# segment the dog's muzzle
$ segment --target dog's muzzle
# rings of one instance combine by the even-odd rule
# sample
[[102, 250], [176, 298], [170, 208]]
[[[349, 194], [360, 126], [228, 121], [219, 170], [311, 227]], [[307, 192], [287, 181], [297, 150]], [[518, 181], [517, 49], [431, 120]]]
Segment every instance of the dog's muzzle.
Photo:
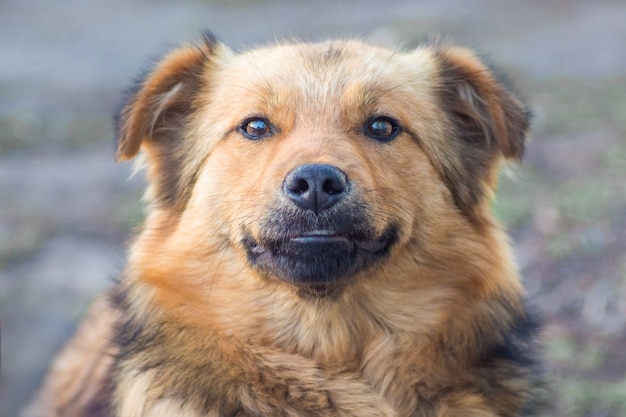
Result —
[[390, 224], [380, 233], [376, 233], [368, 208], [350, 182], [346, 174], [337, 167], [323, 164], [311, 164], [298, 166], [286, 176], [282, 185], [280, 201], [264, 220], [261, 226], [260, 236], [254, 237], [247, 232], [243, 242], [250, 263], [264, 273], [299, 286], [322, 287], [335, 286], [349, 277], [374, 265], [387, 256], [392, 245], [396, 240], [396, 228]]

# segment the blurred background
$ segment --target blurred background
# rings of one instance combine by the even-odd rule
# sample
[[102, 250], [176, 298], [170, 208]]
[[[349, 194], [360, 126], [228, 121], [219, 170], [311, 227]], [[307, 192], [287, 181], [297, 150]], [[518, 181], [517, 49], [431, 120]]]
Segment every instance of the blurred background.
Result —
[[535, 112], [533, 135], [524, 163], [503, 178], [494, 208], [510, 230], [527, 289], [546, 318], [545, 339], [548, 372], [554, 387], [555, 416], [617, 417], [626, 415], [626, 1], [536, 0], [509, 2], [494, 0], [389, 0], [385, 2], [346, 0], [296, 1], [282, 0], [187, 1], [123, 0], [0, 0], [0, 303], [2, 326], [2, 361], [0, 416], [15, 416], [39, 384], [51, 357], [70, 334], [96, 294], [108, 287], [123, 266], [125, 245], [142, 216], [140, 197], [144, 183], [140, 175], [129, 181], [130, 165], [113, 163], [112, 113], [124, 89], [149, 62], [183, 40], [196, 40], [201, 29], [207, 28], [236, 50], [282, 38], [324, 39], [333, 36], [356, 35], [410, 48], [434, 34], [481, 50], [513, 79]]

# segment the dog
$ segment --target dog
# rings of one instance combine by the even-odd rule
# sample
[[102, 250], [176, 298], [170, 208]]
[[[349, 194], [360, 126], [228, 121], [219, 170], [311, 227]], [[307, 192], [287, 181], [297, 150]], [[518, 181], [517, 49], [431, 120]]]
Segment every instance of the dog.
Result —
[[117, 161], [128, 161], [141, 154], [149, 185], [146, 194], [148, 215], [131, 248], [125, 273], [106, 300], [99, 300], [69, 345], [56, 361], [35, 407], [44, 415], [141, 417], [252, 416], [466, 417], [531, 416], [539, 413], [545, 392], [537, 340], [539, 320], [528, 306], [506, 235], [489, 209], [501, 164], [522, 158], [529, 127], [529, 112], [520, 98], [470, 49], [443, 44], [428, 44], [409, 51], [393, 50], [353, 40], [283, 43], [236, 53], [207, 33], [199, 44], [183, 45], [166, 56], [132, 88], [117, 118]]

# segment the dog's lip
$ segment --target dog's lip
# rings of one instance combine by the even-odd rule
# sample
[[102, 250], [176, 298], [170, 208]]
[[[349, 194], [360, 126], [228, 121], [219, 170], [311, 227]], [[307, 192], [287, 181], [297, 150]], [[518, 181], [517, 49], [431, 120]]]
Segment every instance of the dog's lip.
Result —
[[262, 236], [257, 240], [247, 233], [242, 242], [251, 265], [259, 268], [262, 272], [299, 286], [313, 289], [312, 295], [318, 297], [329, 294], [324, 289], [341, 287], [340, 282], [381, 261], [388, 255], [397, 238], [397, 227], [390, 225], [382, 232], [372, 239], [372, 230], [355, 230], [339, 233], [333, 230], [322, 230], [300, 231], [284, 236]]
[[[377, 238], [369, 240], [354, 236], [344, 236], [337, 232], [330, 230], [315, 230], [284, 239], [282, 242], [290, 242], [299, 245], [317, 245], [332, 244], [355, 248], [365, 252], [374, 253], [386, 251], [394, 240], [394, 235], [393, 231], [388, 230]], [[259, 255], [265, 253], [268, 247], [276, 246], [277, 242], [263, 244], [249, 237], [246, 241], [249, 252]]]
[[288, 239], [290, 242], [304, 244], [344, 243], [349, 243], [350, 239], [346, 237], [342, 236], [336, 232], [328, 230], [315, 230], [299, 236], [292, 237]]
[[306, 244], [311, 243], [336, 243], [349, 242], [349, 239], [341, 236], [319, 236], [313, 235], [315, 236], [304, 236], [296, 237], [289, 239], [290, 242]]

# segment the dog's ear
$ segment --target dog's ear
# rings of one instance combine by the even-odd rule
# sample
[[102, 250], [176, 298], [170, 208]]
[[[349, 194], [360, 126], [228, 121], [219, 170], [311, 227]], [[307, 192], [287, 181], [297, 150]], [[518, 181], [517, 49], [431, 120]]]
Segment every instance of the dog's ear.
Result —
[[462, 211], [472, 218], [476, 218], [483, 211], [478, 206], [487, 200], [487, 196], [492, 193], [497, 181], [498, 160], [505, 159], [521, 160], [530, 123], [530, 114], [520, 98], [504, 84], [502, 80], [470, 50], [458, 47], [435, 48], [435, 56], [438, 61], [440, 76], [439, 94], [441, 99], [441, 104], [448, 116], [452, 130], [452, 137], [446, 146], [452, 147], [447, 156], [448, 166], [441, 168], [447, 183], [453, 193], [456, 203]]
[[194, 99], [200, 88], [205, 67], [212, 62], [214, 55], [218, 52], [220, 45], [211, 34], [205, 33], [201, 45], [185, 46], [171, 52], [156, 64], [154, 68], [131, 89], [116, 119], [117, 131], [117, 144], [116, 161], [122, 161], [134, 158], [142, 146], [149, 146], [177, 140], [177, 131], [186, 116], [193, 111]]
[[196, 162], [186, 161], [192, 145], [185, 136], [189, 117], [197, 106], [198, 96], [207, 90], [207, 85], [210, 81], [210, 74], [218, 59], [227, 49], [209, 33], [205, 33], [201, 44], [181, 47], [172, 51], [156, 64], [154, 68], [130, 91], [116, 119], [117, 131], [117, 142], [116, 161], [130, 160], [143, 150], [147, 164], [150, 187], [147, 196], [149, 200], [162, 206], [170, 208], [176, 205], [184, 205], [194, 179], [191, 166]]

